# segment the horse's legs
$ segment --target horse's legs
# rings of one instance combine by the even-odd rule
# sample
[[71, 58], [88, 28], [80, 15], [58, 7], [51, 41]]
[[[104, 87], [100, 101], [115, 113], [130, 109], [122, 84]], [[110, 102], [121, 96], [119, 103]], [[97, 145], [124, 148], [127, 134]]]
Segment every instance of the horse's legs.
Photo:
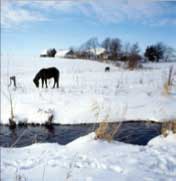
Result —
[[57, 88], [59, 88], [59, 80], [57, 80]]
[[45, 79], [45, 84], [47, 89], [48, 88], [47, 83], [47, 79]]
[[59, 85], [58, 78], [54, 78], [54, 83], [53, 87], [54, 89], [56, 84], [57, 84], [57, 88], [59, 88]]
[[54, 87], [55, 89], [55, 83], [56, 83], [54, 79], [53, 89]]
[[53, 88], [55, 88], [55, 78], [53, 76], [54, 81]]
[[44, 85], [44, 79], [42, 79], [42, 89]]
[[59, 81], [57, 77], [55, 80], [55, 84], [53, 85], [57, 84], [57, 88], [59, 88]]

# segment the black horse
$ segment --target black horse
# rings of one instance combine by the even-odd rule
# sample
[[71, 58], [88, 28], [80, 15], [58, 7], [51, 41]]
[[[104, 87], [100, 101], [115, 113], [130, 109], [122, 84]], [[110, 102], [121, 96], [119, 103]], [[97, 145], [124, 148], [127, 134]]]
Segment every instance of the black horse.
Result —
[[49, 67], [51, 68], [42, 69], [38, 72], [33, 80], [33, 81], [37, 88], [39, 87], [39, 81], [41, 78], [42, 82], [42, 89], [44, 86], [44, 81], [45, 83], [46, 88], [48, 88], [47, 83], [47, 79], [54, 78], [54, 83], [53, 87], [54, 89], [56, 84], [57, 84], [57, 88], [59, 88], [59, 79], [60, 73], [58, 69], [54, 67]]
[[105, 67], [105, 72], [109, 72], [110, 71], [110, 67]]

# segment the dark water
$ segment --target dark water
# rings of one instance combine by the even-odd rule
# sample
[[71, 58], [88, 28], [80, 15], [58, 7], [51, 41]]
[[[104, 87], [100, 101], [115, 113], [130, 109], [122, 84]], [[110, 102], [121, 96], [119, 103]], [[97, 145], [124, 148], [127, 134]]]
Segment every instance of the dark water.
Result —
[[[14, 147], [20, 147], [30, 145], [33, 143], [38, 142], [47, 143], [45, 142], [54, 143], [58, 143], [62, 145], [64, 145], [72, 141], [81, 136], [83, 136], [91, 132], [95, 131], [95, 130], [98, 126], [98, 124], [81, 124], [77, 125], [53, 125], [52, 127], [48, 128], [44, 126], [18, 126], [14, 129], [10, 129], [9, 126], [0, 125], [0, 146], [7, 147], [13, 146]], [[160, 134], [161, 124], [159, 123], [154, 123], [136, 122], [132, 121], [134, 122], [126, 122], [121, 125], [119, 130], [118, 131], [115, 135], [114, 139], [120, 141], [127, 143], [142, 145], [146, 145], [150, 139], [159, 135]], [[113, 125], [118, 123], [112, 123], [109, 125]]]

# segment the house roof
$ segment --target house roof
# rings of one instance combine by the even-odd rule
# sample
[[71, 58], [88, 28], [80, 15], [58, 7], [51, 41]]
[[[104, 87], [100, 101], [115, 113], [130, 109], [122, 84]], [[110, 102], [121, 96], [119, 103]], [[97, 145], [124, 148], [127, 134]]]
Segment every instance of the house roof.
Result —
[[[96, 48], [96, 56], [97, 55], [99, 55], [105, 52], [105, 49], [100, 47], [98, 48]], [[91, 49], [90, 52], [94, 54], [95, 52], [95, 50], [93, 49]]]

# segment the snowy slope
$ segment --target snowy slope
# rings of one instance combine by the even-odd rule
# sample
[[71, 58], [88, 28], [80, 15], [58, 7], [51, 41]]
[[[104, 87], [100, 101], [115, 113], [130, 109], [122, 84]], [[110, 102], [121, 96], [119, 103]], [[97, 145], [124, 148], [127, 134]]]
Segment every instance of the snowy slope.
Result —
[[94, 140], [94, 132], [88, 135], [80, 138], [65, 146], [61, 146], [57, 144], [35, 144], [29, 147], [17, 148], [1, 148], [1, 175], [3, 181], [11, 181], [21, 177], [21, 180], [34, 181], [56, 181], [60, 180], [62, 181], [66, 180], [79, 181], [101, 181], [103, 180], [118, 181], [116, 180], [125, 181], [129, 180], [134, 181], [139, 181], [143, 180], [148, 181], [175, 181], [176, 175], [176, 154], [175, 150], [176, 146], [176, 135], [170, 134], [166, 139], [160, 136], [150, 141], [149, 145], [143, 146], [136, 146], [115, 141], [111, 143], [105, 142], [107, 141]]
[[[170, 66], [174, 65], [176, 70], [176, 63], [146, 64], [144, 69], [133, 71], [126, 70], [109, 65], [111, 68], [111, 72], [104, 72], [104, 69], [107, 65], [107, 64], [84, 60], [73, 60], [57, 58], [52, 59], [48, 58], [43, 59], [34, 57], [1, 57], [1, 64], [1, 123], [8, 124], [8, 120], [10, 116], [10, 110], [9, 95], [7, 87], [9, 82], [8, 77], [12, 75], [16, 75], [17, 81], [17, 89], [10, 88], [13, 102], [14, 111], [17, 121], [25, 121], [29, 123], [42, 123], [46, 122], [49, 116], [53, 114], [55, 123], [68, 124], [84, 123], [107, 121], [143, 120], [148, 120], [163, 121], [172, 119], [176, 119], [176, 87], [173, 86], [170, 95], [164, 95], [163, 90], [163, 84], [167, 79]], [[50, 88], [46, 89], [37, 89], [34, 85], [32, 80], [37, 72], [44, 67], [50, 67], [52, 66], [56, 67], [61, 71], [60, 84], [60, 89], [54, 89]], [[51, 79], [50, 83], [50, 87], [52, 87], [53, 82]]]

